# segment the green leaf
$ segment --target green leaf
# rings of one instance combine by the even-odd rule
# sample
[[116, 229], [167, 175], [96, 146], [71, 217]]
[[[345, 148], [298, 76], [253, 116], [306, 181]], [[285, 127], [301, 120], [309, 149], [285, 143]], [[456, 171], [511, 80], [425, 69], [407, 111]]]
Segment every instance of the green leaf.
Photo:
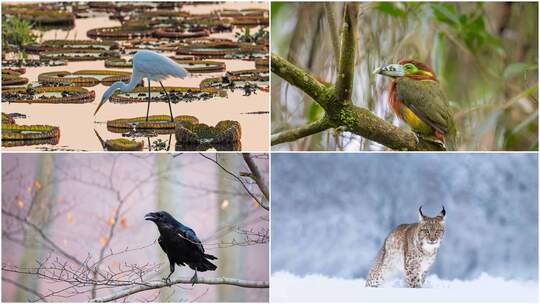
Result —
[[437, 4], [432, 4], [432, 10], [435, 17], [440, 21], [451, 25], [455, 27], [456, 26], [460, 23], [459, 16], [455, 4], [447, 3], [439, 4], [441, 3], [435, 3]]
[[408, 14], [407, 13], [406, 11], [396, 6], [396, 4], [391, 2], [381, 2], [377, 4], [376, 9], [377, 9], [382, 12], [395, 17], [404, 17]]
[[525, 63], [517, 62], [518, 63], [513, 63], [507, 66], [504, 71], [502, 76], [506, 79], [510, 78], [518, 74], [528, 71], [532, 70], [536, 70], [538, 67], [537, 65]]
[[318, 104], [316, 103], [312, 103], [309, 108], [308, 111], [308, 120], [309, 122], [313, 122], [319, 119], [323, 111], [322, 107]]

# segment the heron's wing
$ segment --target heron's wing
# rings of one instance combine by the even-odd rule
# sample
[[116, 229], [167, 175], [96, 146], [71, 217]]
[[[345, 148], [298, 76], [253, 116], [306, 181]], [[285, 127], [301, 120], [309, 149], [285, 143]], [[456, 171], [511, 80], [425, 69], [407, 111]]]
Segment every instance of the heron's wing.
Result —
[[166, 56], [150, 51], [138, 51], [133, 58], [133, 69], [142, 74], [144, 78], [145, 76], [153, 80], [161, 80], [170, 77], [178, 77], [182, 78], [187, 76], [187, 71], [174, 61]]
[[405, 78], [398, 80], [396, 90], [399, 100], [401, 101], [408, 107], [424, 122], [439, 132], [446, 133], [452, 118], [447, 100], [438, 83], [434, 81], [422, 81]]

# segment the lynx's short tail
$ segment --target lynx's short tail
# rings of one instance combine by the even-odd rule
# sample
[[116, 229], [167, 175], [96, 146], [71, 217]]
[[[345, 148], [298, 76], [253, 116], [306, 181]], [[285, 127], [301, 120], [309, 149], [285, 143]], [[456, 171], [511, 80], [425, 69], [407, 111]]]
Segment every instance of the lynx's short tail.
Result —
[[380, 286], [383, 282], [383, 277], [381, 269], [384, 258], [386, 251], [384, 247], [384, 245], [378, 252], [371, 269], [368, 274], [365, 287], [376, 287]]

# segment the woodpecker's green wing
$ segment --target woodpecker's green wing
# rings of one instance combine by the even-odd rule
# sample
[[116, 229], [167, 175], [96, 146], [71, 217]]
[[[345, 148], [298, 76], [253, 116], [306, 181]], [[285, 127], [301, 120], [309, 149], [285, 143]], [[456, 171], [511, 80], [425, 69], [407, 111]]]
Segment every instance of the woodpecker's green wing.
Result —
[[424, 122], [441, 133], [446, 134], [454, 128], [452, 114], [446, 98], [438, 83], [434, 81], [428, 81], [416, 80], [404, 77], [397, 81], [396, 91], [398, 99], [409, 108]]

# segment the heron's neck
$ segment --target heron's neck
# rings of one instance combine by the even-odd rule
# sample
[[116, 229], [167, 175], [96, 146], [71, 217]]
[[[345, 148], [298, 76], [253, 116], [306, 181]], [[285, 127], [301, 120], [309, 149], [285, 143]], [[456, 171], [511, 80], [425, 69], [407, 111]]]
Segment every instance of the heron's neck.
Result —
[[119, 87], [121, 91], [125, 92], [129, 92], [133, 90], [140, 81], [141, 80], [141, 76], [135, 69], [132, 71], [132, 75], [130, 81], [126, 84], [122, 82], [122, 86]]

